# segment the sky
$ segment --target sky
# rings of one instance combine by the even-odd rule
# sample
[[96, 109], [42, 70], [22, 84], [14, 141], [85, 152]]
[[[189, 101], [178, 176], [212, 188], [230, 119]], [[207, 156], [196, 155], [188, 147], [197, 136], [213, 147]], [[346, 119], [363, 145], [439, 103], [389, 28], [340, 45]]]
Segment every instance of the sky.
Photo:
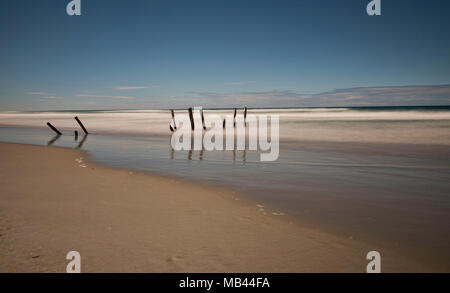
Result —
[[382, 16], [368, 16], [365, 9], [370, 0], [279, 0], [275, 1], [253, 0], [202, 1], [138, 0], [81, 0], [81, 16], [68, 16], [65, 7], [71, 0], [6, 0], [0, 4], [0, 111], [15, 110], [124, 109], [161, 109], [200, 106], [211, 108], [240, 106], [263, 107], [389, 106], [410, 105], [450, 105], [450, 1], [381, 0]]

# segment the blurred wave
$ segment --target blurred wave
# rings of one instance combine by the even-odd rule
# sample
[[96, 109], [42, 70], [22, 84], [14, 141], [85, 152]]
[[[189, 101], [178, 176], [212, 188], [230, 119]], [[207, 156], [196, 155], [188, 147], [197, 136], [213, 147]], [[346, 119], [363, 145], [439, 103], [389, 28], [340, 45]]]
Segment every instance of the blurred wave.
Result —
[[[384, 107], [350, 108], [298, 108], [276, 109], [250, 109], [247, 113], [257, 115], [266, 114], [270, 115], [275, 114], [280, 116], [280, 140], [285, 142], [308, 141], [362, 142], [429, 144], [450, 145], [450, 107]], [[80, 128], [73, 117], [78, 115], [92, 133], [110, 133], [144, 135], [170, 135], [169, 126], [172, 117], [169, 110], [131, 110], [115, 111], [104, 110], [102, 111], [69, 111], [47, 112], [0, 112], [0, 125], [44, 128], [49, 121], [57, 127], [63, 130], [71, 130]], [[223, 118], [227, 115], [232, 115], [233, 109], [224, 109], [216, 110], [204, 109], [204, 115], [215, 114]], [[174, 115], [187, 114], [187, 110], [176, 110]], [[201, 124], [200, 116], [196, 114], [195, 121], [199, 128]], [[241, 108], [237, 115], [244, 115]]]

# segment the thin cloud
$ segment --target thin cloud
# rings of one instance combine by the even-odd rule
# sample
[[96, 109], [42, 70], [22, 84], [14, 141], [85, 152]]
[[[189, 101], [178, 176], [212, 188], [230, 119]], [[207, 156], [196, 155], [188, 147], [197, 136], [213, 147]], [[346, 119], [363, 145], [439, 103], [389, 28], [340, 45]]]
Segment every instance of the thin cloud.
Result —
[[39, 96], [39, 99], [43, 101], [48, 100], [54, 100], [61, 99], [63, 98], [49, 93], [47, 92], [27, 92], [24, 94], [28, 95], [32, 95]]
[[116, 86], [114, 89], [118, 91], [132, 90], [147, 89], [157, 87], [159, 86]]
[[54, 96], [45, 96], [40, 99], [51, 100], [58, 99], [62, 99], [62, 97]]
[[434, 86], [403, 86], [381, 87], [364, 87], [344, 89], [340, 89], [315, 95], [313, 95], [311, 100], [322, 105], [341, 106], [353, 106], [363, 105], [378, 106], [431, 105], [446, 105], [450, 104], [450, 85], [438, 85]]
[[34, 95], [45, 96], [49, 96], [52, 94], [45, 92], [27, 92], [24, 94], [29, 95]]
[[357, 88], [339, 89], [327, 92], [315, 94], [307, 94], [286, 90], [281, 90], [254, 92], [233, 92], [229, 93], [207, 92], [188, 92], [184, 99], [187, 103], [202, 105], [206, 107], [228, 107], [241, 106], [264, 107], [330, 107], [353, 106], [400, 106], [441, 105], [450, 105], [450, 85], [437, 85], [435, 86], [404, 86], [382, 87], [363, 87]]
[[100, 95], [82, 94], [77, 94], [76, 97], [80, 97], [97, 98], [101, 98], [118, 99], [123, 99], [130, 100], [134, 99], [134, 97], [128, 96], [116, 96], [104, 95]]

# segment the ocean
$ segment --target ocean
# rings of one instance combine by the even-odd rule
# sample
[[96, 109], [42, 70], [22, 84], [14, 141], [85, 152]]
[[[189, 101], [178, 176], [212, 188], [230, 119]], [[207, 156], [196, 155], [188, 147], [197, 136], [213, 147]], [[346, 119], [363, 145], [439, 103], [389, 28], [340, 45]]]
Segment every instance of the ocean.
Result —
[[[258, 151], [174, 151], [170, 144], [170, 129], [171, 115], [169, 110], [130, 110], [27, 112], [0, 112], [0, 141], [81, 149], [87, 151], [91, 159], [101, 164], [181, 178], [207, 184], [219, 185], [235, 191], [248, 201], [265, 206], [267, 210], [314, 228], [327, 230], [342, 236], [372, 244], [375, 250], [392, 249], [426, 262], [446, 268], [450, 259], [450, 159], [450, 106], [437, 107], [384, 107], [326, 108], [250, 109], [249, 114], [277, 114], [280, 118], [280, 147], [278, 161], [261, 163]], [[204, 109], [204, 114], [231, 115], [233, 109]], [[74, 118], [78, 116], [91, 133], [85, 138]], [[49, 121], [64, 133], [59, 138], [45, 125]], [[187, 110], [176, 110], [176, 115], [187, 114]], [[73, 132], [76, 128], [80, 134], [76, 142]], [[200, 118], [196, 117], [196, 126], [201, 124]]]

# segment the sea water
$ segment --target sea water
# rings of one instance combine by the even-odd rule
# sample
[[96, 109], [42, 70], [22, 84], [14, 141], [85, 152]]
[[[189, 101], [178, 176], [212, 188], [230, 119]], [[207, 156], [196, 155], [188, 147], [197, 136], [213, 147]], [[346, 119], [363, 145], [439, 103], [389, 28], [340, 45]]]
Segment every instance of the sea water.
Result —
[[[358, 108], [250, 109], [251, 114], [277, 114], [280, 118], [280, 155], [276, 162], [260, 162], [258, 151], [175, 151], [171, 148], [169, 124], [171, 120], [170, 111], [159, 110], [88, 111], [32, 112], [0, 112], [0, 141], [65, 147], [86, 150], [92, 159], [103, 164], [188, 179], [208, 184], [220, 185], [245, 195], [245, 199], [266, 207], [267, 212], [294, 218], [306, 225], [321, 229], [326, 229], [345, 237], [362, 240], [373, 245], [375, 250], [381, 251], [386, 247], [448, 269], [450, 238], [450, 112], [450, 107], [370, 107]], [[83, 136], [73, 116], [78, 116], [90, 132], [88, 137]], [[232, 115], [231, 109], [211, 110], [205, 109], [204, 114]], [[58, 137], [45, 125], [50, 122], [64, 133]], [[77, 141], [72, 133], [76, 128], [80, 134]], [[187, 110], [176, 110], [176, 114], [187, 114]], [[196, 116], [196, 125], [201, 125], [201, 120]]]

